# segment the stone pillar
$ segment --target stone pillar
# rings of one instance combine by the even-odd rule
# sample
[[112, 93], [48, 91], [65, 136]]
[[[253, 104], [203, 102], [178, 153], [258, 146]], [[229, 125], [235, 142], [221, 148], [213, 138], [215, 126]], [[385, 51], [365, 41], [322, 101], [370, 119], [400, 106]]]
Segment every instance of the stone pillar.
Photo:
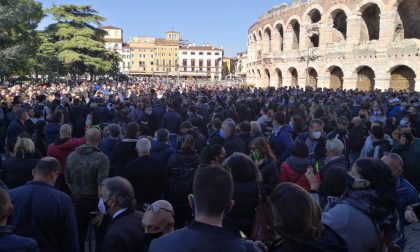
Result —
[[304, 25], [300, 24], [299, 41], [299, 50], [307, 50], [308, 46], [307, 48], [307, 36], [306, 27]]
[[375, 73], [375, 85], [374, 89], [379, 89], [383, 91], [386, 89], [388, 89], [390, 85], [390, 74], [389, 74], [382, 72], [378, 72], [380, 73]]
[[389, 43], [393, 42], [394, 38], [395, 24], [397, 17], [398, 14], [396, 10], [390, 11], [383, 11], [383, 9], [380, 15], [380, 30], [379, 41], [384, 42], [379, 44], [383, 46], [381, 47], [386, 47], [390, 44]]
[[419, 76], [419, 77], [415, 79], [415, 90], [416, 92], [420, 92], [420, 78], [419, 74], [418, 72], [416, 76]]
[[352, 15], [347, 18], [347, 45], [351, 47], [355, 44], [358, 44], [360, 40], [361, 24], [361, 14], [354, 14], [356, 15]]
[[284, 51], [288, 51], [292, 50], [293, 40], [293, 29], [292, 29], [288, 27], [284, 31], [284, 41], [283, 45]]
[[354, 73], [353, 70], [347, 70], [342, 69], [344, 73], [343, 82], [343, 89], [348, 89], [346, 90], [352, 89], [356, 89], [357, 85], [357, 73]]
[[281, 41], [280, 34], [276, 28], [274, 28], [274, 30], [272, 32], [271, 50], [272, 55], [276, 55], [280, 53], [281, 51], [281, 46], [280, 39]]

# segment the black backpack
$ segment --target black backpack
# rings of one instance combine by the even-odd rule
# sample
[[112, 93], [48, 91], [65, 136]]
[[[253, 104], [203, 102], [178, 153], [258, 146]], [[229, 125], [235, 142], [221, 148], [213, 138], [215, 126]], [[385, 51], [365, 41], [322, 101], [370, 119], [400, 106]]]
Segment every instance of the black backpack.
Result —
[[182, 160], [178, 154], [175, 154], [176, 159], [180, 165], [176, 167], [171, 168], [171, 173], [170, 186], [171, 194], [173, 198], [185, 198], [192, 190], [193, 181], [195, 169], [191, 164]]

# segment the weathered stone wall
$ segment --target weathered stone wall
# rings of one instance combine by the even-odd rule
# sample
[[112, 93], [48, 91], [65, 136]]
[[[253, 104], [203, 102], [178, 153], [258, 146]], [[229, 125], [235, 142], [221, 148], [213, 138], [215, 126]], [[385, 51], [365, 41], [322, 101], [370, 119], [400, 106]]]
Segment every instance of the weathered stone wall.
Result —
[[[420, 6], [420, 0], [315, 0], [289, 6], [283, 4], [275, 7], [263, 15], [248, 31], [248, 71], [247, 76], [248, 82], [260, 86], [290, 86], [296, 84], [293, 74], [295, 68], [297, 72], [297, 85], [301, 86], [310, 85], [329, 88], [340, 87], [347, 89], [386, 89], [390, 88], [401, 89], [410, 88], [420, 92], [420, 26], [419, 22]], [[321, 18], [318, 22], [317, 14], [321, 14]], [[342, 77], [336, 74], [342, 72]]]

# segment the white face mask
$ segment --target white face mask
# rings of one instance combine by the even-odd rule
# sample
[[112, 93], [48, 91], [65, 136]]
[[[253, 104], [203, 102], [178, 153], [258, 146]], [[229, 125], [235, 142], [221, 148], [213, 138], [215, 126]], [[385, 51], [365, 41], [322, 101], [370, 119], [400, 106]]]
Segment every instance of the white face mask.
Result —
[[102, 198], [101, 197], [98, 203], [98, 208], [101, 213], [105, 215], [107, 214], [107, 210], [104, 202]]
[[319, 139], [321, 137], [322, 133], [320, 131], [316, 131], [312, 133], [313, 138], [315, 139]]

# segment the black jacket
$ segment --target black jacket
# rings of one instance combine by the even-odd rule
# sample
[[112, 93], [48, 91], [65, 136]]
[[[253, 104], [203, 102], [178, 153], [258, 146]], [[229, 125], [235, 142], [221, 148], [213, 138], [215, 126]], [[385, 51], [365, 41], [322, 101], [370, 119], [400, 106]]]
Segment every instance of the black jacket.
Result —
[[368, 132], [367, 128], [362, 124], [352, 128], [349, 133], [348, 150], [351, 152], [355, 152], [357, 153], [361, 151], [364, 145]]
[[149, 252], [198, 252], [196, 251], [205, 252], [259, 252], [260, 250], [253, 244], [241, 238], [240, 233], [236, 230], [228, 229], [202, 223], [198, 222], [193, 222], [193, 223], [184, 228], [171, 233], [152, 241]]
[[29, 181], [31, 181], [33, 177], [32, 174], [32, 170], [36, 165], [39, 160], [31, 157], [26, 157], [22, 158], [20, 154], [16, 157], [14, 157], [8, 160], [3, 161], [1, 169], [4, 171], [2, 177], [5, 183], [9, 189], [12, 189], [23, 185]]
[[247, 149], [242, 139], [235, 135], [233, 135], [231, 136], [225, 140], [224, 146], [226, 153], [226, 155], [227, 157], [231, 155], [236, 152], [240, 152], [245, 154], [247, 153]]
[[151, 156], [162, 161], [163, 164], [166, 165], [170, 157], [173, 153], [173, 151], [170, 145], [163, 142], [158, 141], [154, 140], [151, 144]]
[[193, 127], [193, 128], [189, 130], [184, 134], [179, 135], [182, 136], [187, 134], [190, 134], [194, 139], [194, 144], [195, 148], [199, 154], [203, 150], [207, 143], [206, 139], [203, 134], [201, 134], [197, 128]]
[[[309, 137], [309, 133], [305, 132], [307, 133], [303, 133], [298, 136], [297, 140], [305, 142], [307, 145], [310, 153], [310, 157], [308, 158], [315, 159], [316, 161], [320, 161], [325, 158], [326, 148], [326, 138], [323, 136], [316, 140]], [[316, 146], [313, 150], [313, 155], [311, 158], [311, 151], [313, 146]], [[310, 142], [309, 146], [308, 142]]]
[[235, 228], [242, 231], [249, 238], [253, 225], [255, 216], [255, 210], [258, 204], [259, 193], [258, 186], [257, 182], [253, 181], [248, 182], [234, 182], [234, 186], [233, 199], [235, 203], [233, 207], [229, 213], [225, 217], [223, 223], [223, 227]]
[[245, 133], [241, 133], [237, 136], [244, 142], [247, 152], [245, 153], [249, 154], [249, 147], [250, 143], [253, 139], [253, 138], [250, 133], [244, 132]]
[[137, 208], [141, 210], [144, 203], [152, 203], [157, 200], [163, 199], [167, 189], [167, 178], [164, 165], [161, 161], [150, 156], [142, 156], [127, 163], [125, 167], [125, 174], [126, 178], [130, 181], [133, 186], [137, 203]]
[[16, 228], [16, 234], [29, 237], [35, 239], [38, 243], [39, 247], [42, 252], [71, 252], [78, 251], [79, 247], [77, 224], [73, 207], [71, 200], [66, 194], [43, 182], [31, 181], [25, 185], [17, 188], [10, 191], [12, 202], [14, 206], [13, 213], [8, 223]]
[[271, 193], [278, 184], [279, 167], [278, 166], [277, 162], [273, 161], [265, 161], [259, 168], [260, 171], [263, 179], [263, 184], [264, 188], [267, 193], [268, 194], [272, 194]]
[[172, 133], [178, 133], [180, 125], [182, 122], [183, 121], [181, 116], [178, 112], [172, 111], [168, 111], [163, 115], [162, 122], [162, 128], [165, 128], [169, 130], [171, 134]]
[[124, 169], [127, 163], [137, 158], [138, 156], [136, 149], [136, 145], [137, 141], [136, 139], [123, 139], [123, 140], [117, 143], [113, 149], [112, 154], [111, 152], [110, 166], [109, 177], [118, 176], [124, 176]]
[[142, 221], [143, 214], [140, 211], [126, 210], [111, 221], [108, 225], [108, 229], [106, 232], [104, 240], [102, 244], [102, 252], [135, 252], [142, 251], [144, 244], [144, 231]]
[[322, 179], [325, 173], [331, 168], [342, 168], [342, 169], [347, 171], [349, 167], [348, 167], [349, 165], [345, 157], [343, 156], [339, 156], [339, 157], [329, 160], [327, 158], [320, 167], [320, 173], [321, 179]]

